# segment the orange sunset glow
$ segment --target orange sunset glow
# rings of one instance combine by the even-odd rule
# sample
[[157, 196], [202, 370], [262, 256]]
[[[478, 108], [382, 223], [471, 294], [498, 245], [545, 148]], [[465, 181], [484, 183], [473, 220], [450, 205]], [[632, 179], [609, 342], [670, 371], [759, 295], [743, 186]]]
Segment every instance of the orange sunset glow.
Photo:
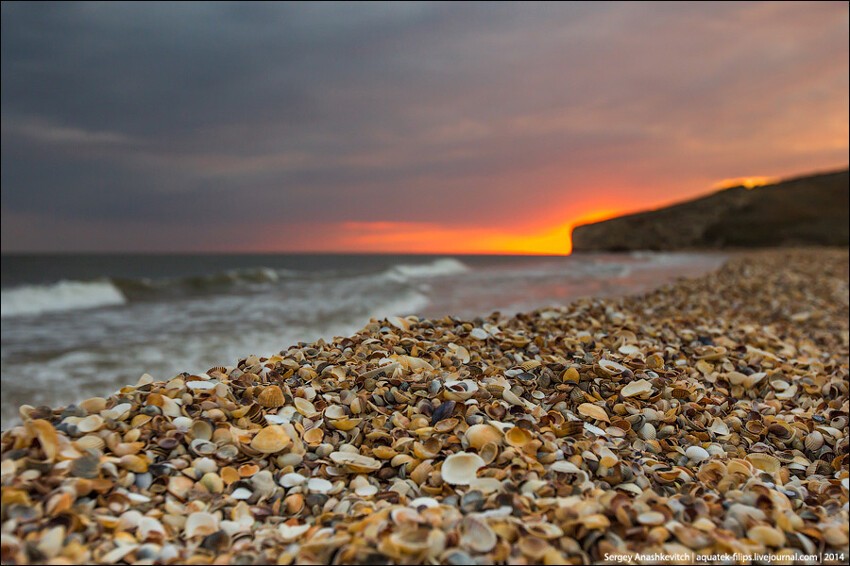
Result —
[[637, 3], [477, 3], [322, 4], [188, 4], [154, 11], [127, 3], [100, 9], [72, 3], [60, 12], [67, 25], [60, 34], [50, 10], [15, 2], [3, 3], [2, 244], [3, 252], [294, 252], [476, 254], [570, 254], [573, 226], [689, 200], [729, 186], [757, 187], [792, 176], [846, 167], [848, 151], [848, 4], [839, 2]]

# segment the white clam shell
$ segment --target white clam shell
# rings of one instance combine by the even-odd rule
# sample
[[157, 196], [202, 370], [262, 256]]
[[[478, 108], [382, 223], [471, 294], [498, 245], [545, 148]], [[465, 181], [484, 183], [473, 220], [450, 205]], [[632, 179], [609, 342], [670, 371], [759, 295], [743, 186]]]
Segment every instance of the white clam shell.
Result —
[[462, 452], [453, 454], [447, 457], [443, 463], [441, 470], [441, 474], [444, 481], [451, 485], [469, 485], [471, 481], [477, 477], [477, 470], [485, 466], [484, 460], [476, 454]]

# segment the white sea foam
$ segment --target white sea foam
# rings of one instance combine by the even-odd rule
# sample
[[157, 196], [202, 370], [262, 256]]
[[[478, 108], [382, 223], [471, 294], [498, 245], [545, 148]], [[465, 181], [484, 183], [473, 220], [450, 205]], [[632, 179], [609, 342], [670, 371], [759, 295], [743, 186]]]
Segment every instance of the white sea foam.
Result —
[[441, 258], [425, 264], [400, 264], [395, 266], [384, 272], [383, 276], [390, 280], [402, 282], [414, 279], [437, 277], [462, 273], [469, 271], [469, 268], [459, 260], [452, 258]]
[[126, 299], [119, 289], [109, 281], [102, 280], [89, 282], [73, 281], [62, 281], [47, 285], [28, 285], [0, 291], [0, 314], [3, 318], [38, 315], [42, 313], [94, 308], [98, 307], [125, 304]]

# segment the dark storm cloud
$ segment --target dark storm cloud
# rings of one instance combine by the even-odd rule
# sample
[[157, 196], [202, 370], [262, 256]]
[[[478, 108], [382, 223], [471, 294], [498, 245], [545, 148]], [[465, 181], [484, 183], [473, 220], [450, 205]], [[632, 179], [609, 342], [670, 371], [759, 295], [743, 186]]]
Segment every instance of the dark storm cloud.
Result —
[[[709, 179], [767, 169], [771, 174], [846, 161], [847, 52], [847, 4], [468, 4], [446, 3], [364, 4], [251, 4], [241, 3], [82, 4], [2, 3], [2, 193], [4, 250], [50, 243], [50, 226], [96, 226], [98, 222], [165, 223], [174, 234], [203, 232], [216, 223], [243, 217], [259, 223], [296, 217], [300, 222], [391, 221], [481, 224], [501, 222], [572, 194], [578, 201], [587, 185], [615, 185], [639, 177], [648, 183], [647, 201], [663, 199], [672, 179], [692, 178], [691, 194]], [[40, 239], [28, 239], [20, 218], [42, 220]], [[144, 235], [128, 234], [119, 246], [145, 249]], [[78, 244], [57, 233], [53, 246], [74, 248]]]

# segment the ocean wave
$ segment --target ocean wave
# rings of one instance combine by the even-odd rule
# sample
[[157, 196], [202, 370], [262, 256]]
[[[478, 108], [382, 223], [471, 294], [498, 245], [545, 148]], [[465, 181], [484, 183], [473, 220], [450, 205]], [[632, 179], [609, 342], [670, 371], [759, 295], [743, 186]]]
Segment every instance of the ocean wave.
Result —
[[127, 300], [120, 290], [109, 280], [85, 281], [62, 281], [46, 285], [27, 285], [0, 291], [0, 317], [7, 318], [21, 316], [31, 316], [49, 312], [55, 312], [93, 308], [125, 304]]
[[400, 282], [404, 282], [414, 279], [430, 278], [457, 274], [469, 271], [469, 268], [459, 260], [452, 258], [441, 258], [425, 264], [401, 264], [393, 266], [382, 274], [383, 277], [390, 280]]
[[176, 295], [187, 295], [225, 290], [229, 288], [273, 284], [283, 279], [297, 276], [298, 272], [285, 269], [275, 269], [262, 267], [238, 269], [203, 275], [156, 279], [143, 278], [139, 279], [117, 278], [113, 280], [116, 286], [131, 300], [143, 300], [157, 294]]

